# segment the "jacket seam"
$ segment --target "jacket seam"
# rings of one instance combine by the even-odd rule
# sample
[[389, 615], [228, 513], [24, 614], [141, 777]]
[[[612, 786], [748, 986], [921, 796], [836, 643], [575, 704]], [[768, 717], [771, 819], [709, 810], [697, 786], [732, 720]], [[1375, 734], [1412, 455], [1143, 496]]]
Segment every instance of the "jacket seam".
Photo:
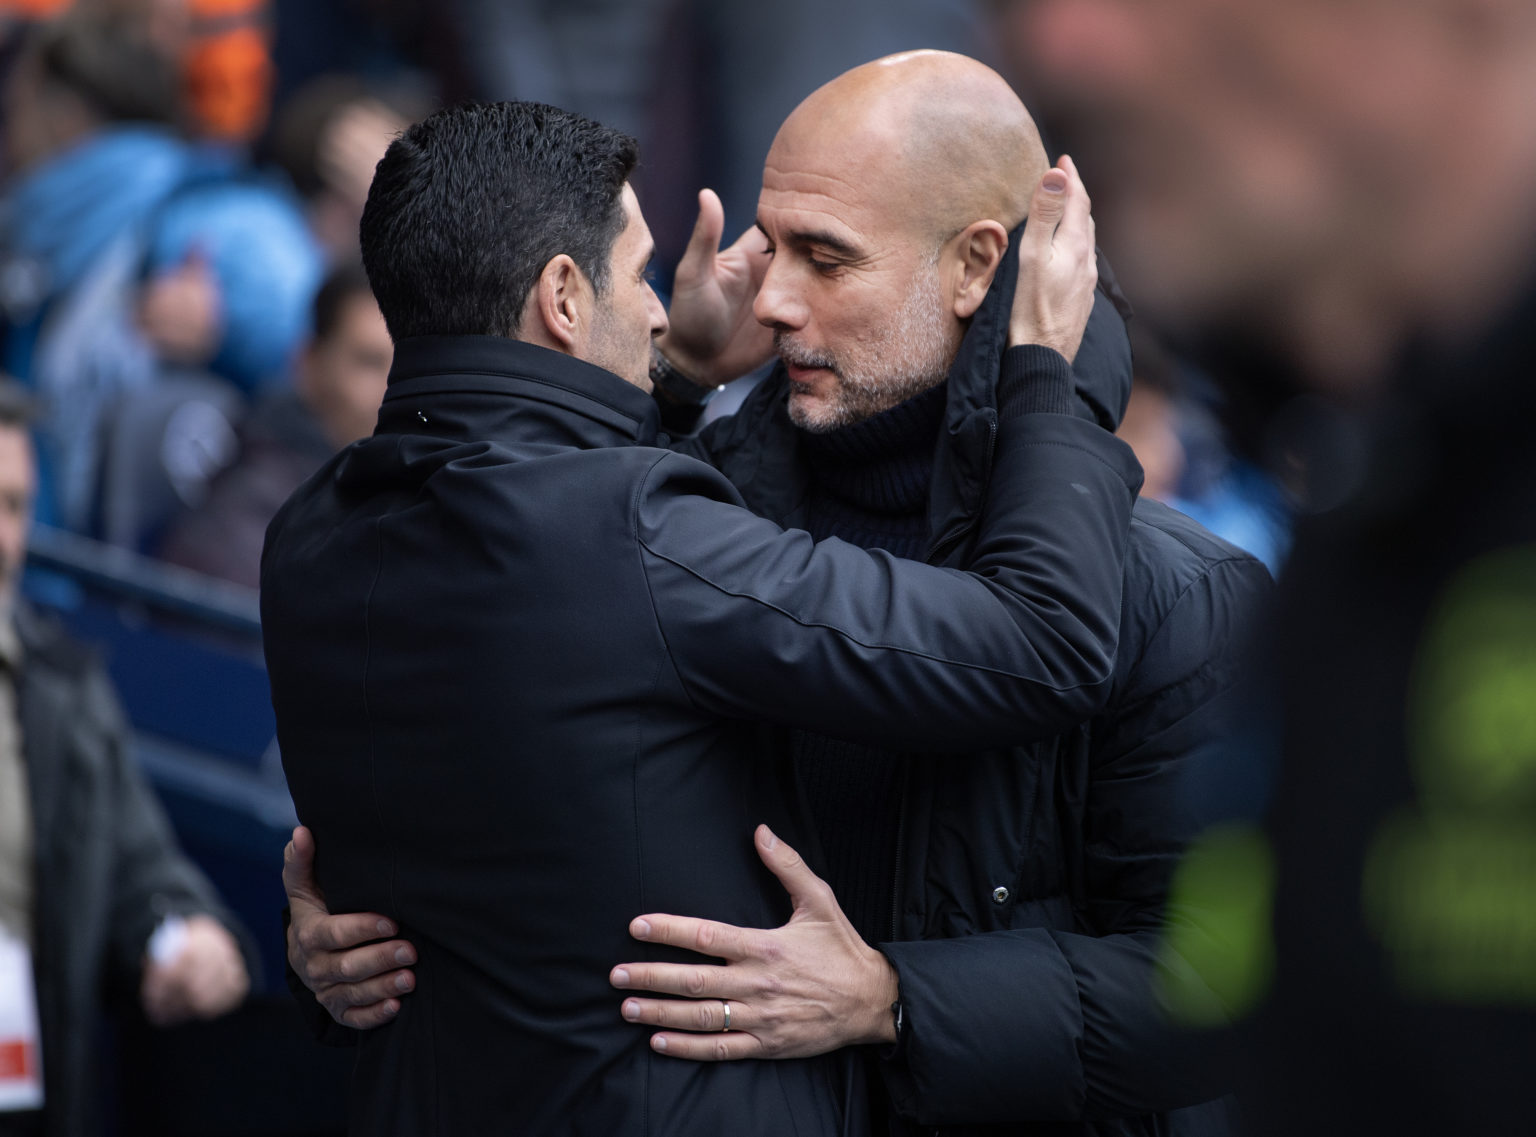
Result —
[[[828, 622], [807, 620], [754, 594], [725, 587], [703, 575], [700, 571], [652, 547], [641, 537], [638, 544], [652, 555], [682, 570], [720, 593], [753, 602], [778, 613], [803, 628], [819, 628], [833, 633], [863, 648], [894, 652], [980, 673], [1000, 675], [1030, 683], [1054, 692], [1070, 692], [1097, 686], [1105, 681], [1105, 677], [1067, 686], [1052, 685], [1037, 677], [921, 651], [899, 644], [867, 641], [842, 628]], [[654, 614], [654, 597], [652, 597], [652, 609]]]
[[[1248, 554], [1224, 556], [1207, 564], [1204, 569], [1191, 578], [1163, 613], [1155, 629], [1146, 638], [1143, 651], [1137, 660], [1138, 665], [1146, 654], [1145, 647], [1155, 642], [1162, 634], [1169, 620], [1198, 585], [1213, 578], [1218, 570], [1233, 565], [1258, 564]], [[1121, 718], [1128, 711], [1163, 692], [1172, 690], [1183, 684], [1194, 680], [1214, 666], [1214, 661], [1207, 657], [1201, 666], [1129, 703], [1118, 708], [1115, 718]], [[1194, 551], [1192, 546], [1179, 542]]]

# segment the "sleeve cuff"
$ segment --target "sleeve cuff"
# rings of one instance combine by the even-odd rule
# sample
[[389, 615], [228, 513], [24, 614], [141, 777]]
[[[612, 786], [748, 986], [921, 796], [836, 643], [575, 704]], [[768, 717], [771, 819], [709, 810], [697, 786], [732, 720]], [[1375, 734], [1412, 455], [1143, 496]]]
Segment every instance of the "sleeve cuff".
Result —
[[1004, 421], [1035, 413], [1072, 414], [1074, 404], [1072, 367], [1059, 352], [1041, 345], [1027, 344], [1008, 349], [1004, 354], [998, 384], [999, 417]]

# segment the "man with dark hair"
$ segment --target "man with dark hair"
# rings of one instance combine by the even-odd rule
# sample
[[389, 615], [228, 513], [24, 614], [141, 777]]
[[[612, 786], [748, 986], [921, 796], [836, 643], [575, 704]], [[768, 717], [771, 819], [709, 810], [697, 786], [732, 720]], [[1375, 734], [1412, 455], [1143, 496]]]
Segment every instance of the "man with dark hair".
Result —
[[384, 392], [393, 349], [390, 337], [361, 266], [348, 264], [332, 270], [318, 291], [313, 308], [313, 333], [295, 360], [290, 385], [263, 398], [241, 425], [238, 458], [213, 479], [207, 498], [171, 525], [159, 550], [161, 557], [174, 563], [252, 587], [258, 585], [260, 554], [266, 527], [288, 496], [340, 448], [371, 433]]
[[[458, 115], [434, 115], [407, 132], [375, 176], [361, 231], [363, 261], [395, 341], [422, 335], [496, 334], [512, 338], [522, 324], [526, 300], [549, 261], [564, 252], [602, 297], [608, 292], [608, 254], [627, 221], [622, 192], [639, 156], [634, 140], [617, 132], [597, 129], [587, 120], [536, 104], [491, 104], [465, 107]], [[524, 177], [498, 179], [496, 194], [467, 196], [471, 184], [488, 168], [524, 170]], [[441, 218], [456, 210], [465, 212], [461, 226], [443, 226]], [[463, 211], [465, 201], [483, 198], [488, 209]], [[481, 155], [467, 144], [470, 138], [491, 151]], [[386, 213], [378, 204], [387, 201], [397, 206]], [[505, 121], [504, 131], [490, 128]]]
[[[649, 342], [668, 322], [644, 275], [653, 246], [630, 185], [631, 140], [552, 106], [502, 104], [451, 108], [409, 129], [381, 161], [362, 221], [364, 260], [397, 349], [376, 434], [345, 450], [296, 493], [269, 528], [261, 573], [264, 639], [285, 769], [299, 814], [327, 849], [318, 875], [338, 908], [380, 911], [411, 937], [430, 982], [385, 1030], [362, 1038], [351, 1120], [357, 1132], [662, 1132], [834, 1133], [860, 1130], [859, 1094], [847, 1056], [714, 1066], [668, 1061], [613, 1010], [607, 970], [630, 953], [628, 918], [657, 905], [761, 927], [783, 919], [785, 903], [758, 861], [793, 875], [793, 856], [759, 821], [796, 833], [794, 800], [781, 759], [756, 743], [761, 720], [886, 746], [971, 747], [1064, 727], [1100, 705], [1111, 673], [1126, 532], [1139, 473], [1122, 442], [1066, 412], [1070, 369], [1092, 302], [1095, 275], [1087, 197], [1070, 167], [1040, 178], [1013, 307], [995, 417], [998, 483], [975, 521], [973, 572], [945, 570], [786, 531], [745, 511], [734, 488], [709, 466], [656, 448]], [[860, 944], [870, 1013], [845, 1026], [870, 1042], [894, 1039], [894, 971]], [[1003, 249], [949, 282], [951, 304], [974, 312]]]
[[[875, 1104], [925, 1128], [997, 1125], [1019, 1133], [1139, 1134], [1222, 1125], [1221, 1081], [1175, 1044], [1155, 983], [1163, 922], [1184, 923], [1192, 913], [1169, 902], [1170, 875], [1201, 820], [1181, 784], [1195, 764], [1237, 765], [1223, 730], [1245, 627], [1264, 599], [1269, 579], [1261, 564], [1156, 503], [1138, 502], [1130, 533], [1111, 704], [1045, 738], [1040, 722], [1020, 717], [1001, 746], [953, 760], [914, 736], [863, 746], [837, 730], [771, 730], [764, 745], [790, 757], [816, 823], [806, 852], [848, 911], [846, 918], [803, 867], [782, 875], [796, 902], [795, 918], [780, 929], [649, 903], [635, 909], [636, 954], [672, 946], [726, 959], [727, 967], [642, 960], [613, 969], [621, 1015], [662, 1028], [653, 1044], [675, 1058], [794, 1057], [870, 1041], [862, 1026], [885, 1007], [869, 977], [890, 966], [900, 977], [897, 1046], [868, 1054], [888, 1090]], [[1032, 120], [1006, 82], [975, 60], [917, 51], [857, 68], [817, 91], [785, 122], [767, 158], [757, 218], [772, 255], [755, 278], [743, 268], [742, 245], [716, 255], [722, 218], [709, 196], [675, 292], [672, 330], [659, 344], [678, 368], [702, 380], [724, 380], [745, 351], [732, 331], [756, 306], [758, 344], [776, 346], [782, 364], [731, 419], [717, 421], [684, 446], [725, 474], [756, 513], [811, 532], [956, 567], [975, 564], [977, 511], [994, 495], [1018, 490], [994, 454], [991, 427], [1007, 386], [1009, 323], [1014, 243], [1034, 239], [1042, 216], [1026, 190], [1048, 165]], [[300, 837], [288, 875], [295, 916], [289, 955], [339, 1020], [368, 1027], [406, 1013], [409, 948], [397, 940], [335, 955], [378, 927], [365, 916], [327, 918], [302, 880], [307, 843]], [[1123, 411], [1130, 364], [1123, 320], [1101, 295], [1075, 364], [1076, 414], [1111, 426]], [[976, 274], [985, 284], [980, 305], [957, 304], [953, 288]]]
[[14, 380], [0, 378], [0, 1133], [76, 1137], [95, 1132], [91, 1068], [104, 992], [135, 993], [142, 1010], [157, 1025], [224, 1014], [240, 1004], [250, 983], [232, 921], [204, 876], [179, 851], [169, 826], [127, 750], [127, 728], [105, 675], [91, 656], [17, 598], [36, 481], [29, 431], [30, 400]]

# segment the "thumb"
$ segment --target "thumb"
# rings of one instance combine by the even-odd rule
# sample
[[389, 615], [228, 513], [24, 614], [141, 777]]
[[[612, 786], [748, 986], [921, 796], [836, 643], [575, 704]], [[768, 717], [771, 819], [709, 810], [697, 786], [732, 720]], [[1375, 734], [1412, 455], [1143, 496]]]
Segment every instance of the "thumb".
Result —
[[1046, 172], [1038, 184], [1032, 197], [1028, 221], [1025, 231], [1026, 240], [1049, 243], [1065, 213], [1068, 194], [1069, 177], [1063, 169], [1056, 167]]
[[803, 908], [818, 914], [836, 912], [838, 906], [829, 886], [811, 871], [799, 854], [785, 842], [779, 840], [767, 825], [759, 825], [755, 834], [755, 840], [760, 858], [768, 869], [776, 876], [789, 895], [797, 912]]
[[706, 274], [719, 248], [724, 226], [724, 215], [723, 206], [714, 191], [706, 188], [699, 192], [699, 213], [687, 246], [679, 263], [678, 276], [693, 272], [700, 275]]
[[282, 875], [284, 887], [291, 905], [297, 901], [321, 902], [321, 897], [314, 875], [315, 843], [311, 832], [304, 826], [298, 826], [293, 832], [292, 839], [285, 848]]

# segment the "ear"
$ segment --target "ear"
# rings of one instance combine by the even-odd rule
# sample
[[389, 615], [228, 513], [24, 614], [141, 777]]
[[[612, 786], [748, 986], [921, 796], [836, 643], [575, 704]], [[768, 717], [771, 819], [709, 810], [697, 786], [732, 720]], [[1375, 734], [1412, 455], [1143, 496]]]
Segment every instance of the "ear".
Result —
[[1009, 243], [1007, 231], [999, 221], [989, 219], [974, 222], [949, 242], [955, 258], [952, 268], [953, 292], [953, 309], [957, 318], [964, 320], [972, 316], [979, 307], [986, 294]]
[[530, 312], [525, 314], [525, 339], [576, 356], [584, 346], [591, 323], [594, 295], [590, 282], [568, 254], [558, 254], [546, 264], [534, 288]]

